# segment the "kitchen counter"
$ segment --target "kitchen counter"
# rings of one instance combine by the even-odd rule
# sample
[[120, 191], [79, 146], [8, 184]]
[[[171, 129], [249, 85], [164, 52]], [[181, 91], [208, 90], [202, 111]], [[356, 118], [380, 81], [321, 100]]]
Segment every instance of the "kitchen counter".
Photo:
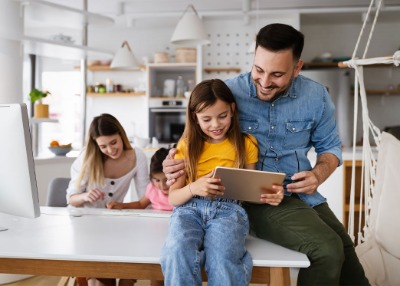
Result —
[[[351, 161], [353, 157], [353, 149], [352, 147], [348, 147], [343, 149], [342, 154], [343, 161], [349, 160]], [[357, 146], [356, 149], [355, 159], [358, 160], [362, 160], [362, 146]], [[378, 152], [377, 147], [373, 147], [372, 152], [373, 150], [373, 154], [378, 155]]]

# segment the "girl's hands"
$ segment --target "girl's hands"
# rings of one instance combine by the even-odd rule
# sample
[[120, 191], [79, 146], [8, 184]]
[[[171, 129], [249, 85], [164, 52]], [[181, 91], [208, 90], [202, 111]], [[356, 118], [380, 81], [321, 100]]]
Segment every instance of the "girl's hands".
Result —
[[108, 202], [106, 206], [107, 206], [108, 209], [123, 209], [123, 207], [122, 203], [114, 202], [115, 201], [112, 201]]
[[270, 189], [264, 189], [262, 190], [266, 192], [265, 194], [261, 194], [260, 198], [260, 202], [263, 203], [269, 204], [275, 206], [279, 205], [283, 199], [284, 195], [284, 191], [283, 186], [277, 185], [273, 185], [272, 190]]
[[225, 187], [221, 185], [221, 179], [212, 177], [213, 173], [213, 171], [205, 176], [200, 178], [194, 182], [190, 184], [190, 188], [194, 196], [195, 195], [206, 197], [214, 198], [218, 196], [222, 196], [225, 189]]
[[97, 189], [93, 189], [86, 193], [84, 193], [83, 197], [83, 201], [86, 202], [92, 203], [101, 200], [103, 200], [105, 196], [105, 193], [101, 192]]

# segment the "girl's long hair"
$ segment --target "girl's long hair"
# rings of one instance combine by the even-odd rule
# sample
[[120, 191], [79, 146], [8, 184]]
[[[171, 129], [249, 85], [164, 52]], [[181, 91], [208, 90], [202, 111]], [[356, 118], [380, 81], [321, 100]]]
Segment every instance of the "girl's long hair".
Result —
[[109, 114], [102, 114], [99, 116], [95, 117], [91, 123], [89, 130], [88, 138], [85, 150], [85, 154], [83, 163], [79, 178], [77, 181], [77, 187], [78, 189], [82, 182], [87, 176], [87, 184], [89, 187], [102, 186], [104, 182], [104, 163], [108, 158], [108, 156], [102, 153], [96, 141], [97, 138], [101, 136], [110, 136], [119, 134], [123, 143], [123, 150], [132, 150], [129, 140], [124, 129], [118, 120], [113, 116]]
[[230, 89], [222, 80], [216, 79], [209, 80], [204, 80], [195, 87], [191, 94], [186, 113], [186, 125], [181, 140], [185, 140], [187, 145], [187, 149], [184, 154], [187, 166], [187, 177], [190, 183], [197, 179], [197, 167], [200, 156], [203, 152], [204, 142], [209, 139], [203, 132], [197, 122], [196, 114], [213, 105], [219, 100], [225, 102], [231, 106], [235, 107], [232, 112], [231, 124], [226, 135], [228, 139], [234, 147], [236, 152], [235, 167], [244, 168], [246, 158], [245, 154], [245, 136], [241, 133], [238, 114], [237, 105], [234, 97]]

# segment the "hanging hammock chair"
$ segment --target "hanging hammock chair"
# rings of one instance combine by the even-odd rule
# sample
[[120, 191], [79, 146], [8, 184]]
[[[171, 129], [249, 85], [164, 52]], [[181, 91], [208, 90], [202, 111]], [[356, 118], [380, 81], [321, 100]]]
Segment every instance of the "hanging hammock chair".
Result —
[[[399, 170], [400, 154], [400, 141], [390, 134], [379, 130], [372, 122], [369, 117], [366, 93], [364, 83], [363, 66], [375, 64], [393, 64], [399, 67], [400, 61], [400, 51], [396, 51], [393, 56], [366, 59], [365, 57], [383, 0], [378, 1], [374, 20], [362, 59], [357, 59], [355, 56], [372, 6], [375, 1], [371, 0], [367, 15], [364, 22], [351, 60], [339, 64], [340, 67], [350, 67], [355, 70], [354, 97], [354, 127], [353, 142], [356, 142], [356, 135], [359, 97], [361, 101], [363, 136], [361, 184], [360, 197], [360, 206], [356, 252], [371, 284], [383, 286], [395, 286], [400, 285], [400, 210], [398, 204], [400, 200], [400, 174]], [[353, 162], [348, 231], [354, 242], [355, 184], [355, 143], [353, 149]], [[378, 151], [377, 157], [370, 141], [371, 136]]]

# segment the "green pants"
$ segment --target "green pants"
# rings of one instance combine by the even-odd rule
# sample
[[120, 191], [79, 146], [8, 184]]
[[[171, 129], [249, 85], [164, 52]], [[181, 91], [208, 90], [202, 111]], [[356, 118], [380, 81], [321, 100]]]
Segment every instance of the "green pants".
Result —
[[341, 222], [339, 221], [330, 209], [327, 202], [312, 208], [302, 201], [295, 195], [290, 197], [286, 195], [279, 206], [273, 206], [266, 204], [256, 204], [244, 203], [243, 206], [246, 210], [249, 217], [251, 230], [254, 235], [261, 238], [283, 246], [306, 254], [311, 263], [310, 267], [300, 269], [298, 280], [298, 285], [369, 285], [363, 269], [356, 255], [354, 245]]

